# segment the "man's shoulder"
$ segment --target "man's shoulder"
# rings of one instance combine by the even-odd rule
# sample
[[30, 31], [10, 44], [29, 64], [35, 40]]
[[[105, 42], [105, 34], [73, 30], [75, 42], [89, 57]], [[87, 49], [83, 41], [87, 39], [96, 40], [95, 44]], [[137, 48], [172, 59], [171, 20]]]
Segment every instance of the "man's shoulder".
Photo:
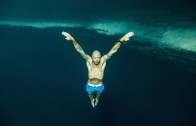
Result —
[[106, 54], [102, 56], [101, 59], [103, 60], [107, 60], [108, 59], [108, 55]]
[[101, 61], [102, 63], [106, 62], [107, 58], [107, 55], [105, 55], [101, 57]]
[[92, 57], [91, 59], [90, 55], [86, 61], [87, 62], [91, 63], [92, 61]]

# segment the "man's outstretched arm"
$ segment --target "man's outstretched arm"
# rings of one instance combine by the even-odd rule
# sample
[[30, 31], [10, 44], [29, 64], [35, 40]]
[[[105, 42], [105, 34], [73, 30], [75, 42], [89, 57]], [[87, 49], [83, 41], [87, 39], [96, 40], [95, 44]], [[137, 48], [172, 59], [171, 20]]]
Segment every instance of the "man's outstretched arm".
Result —
[[126, 34], [120, 39], [119, 40], [112, 48], [109, 52], [109, 53], [103, 56], [104, 60], [108, 60], [116, 51], [117, 53], [117, 51], [120, 47], [122, 43], [128, 41], [130, 37], [134, 35], [134, 33], [133, 32], [129, 32]]
[[62, 36], [63, 34], [66, 38], [64, 39], [72, 41], [73, 44], [76, 50], [81, 54], [84, 59], [88, 60], [90, 57], [90, 56], [85, 53], [82, 48], [75, 40], [70, 34], [66, 32], [62, 32]]

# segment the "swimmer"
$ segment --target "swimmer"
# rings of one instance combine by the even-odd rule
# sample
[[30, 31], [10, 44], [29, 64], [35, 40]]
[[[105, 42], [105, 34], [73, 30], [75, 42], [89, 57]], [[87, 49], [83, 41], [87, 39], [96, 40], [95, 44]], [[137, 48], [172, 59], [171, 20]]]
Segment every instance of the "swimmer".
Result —
[[[104, 86], [102, 81], [103, 79], [104, 74], [104, 70], [106, 66], [106, 61], [118, 50], [122, 43], [123, 43], [129, 40], [129, 38], [133, 36], [134, 34], [133, 32], [129, 32], [126, 34], [121, 38], [119, 40], [112, 48], [108, 53], [102, 56], [101, 57], [101, 53], [97, 50], [93, 51], [92, 55], [91, 56], [85, 53], [81, 46], [76, 41], [70, 34], [66, 32], [62, 32], [62, 35], [65, 36], [65, 39], [71, 41], [76, 49], [86, 61], [86, 63], [88, 70], [88, 80], [86, 86], [86, 92], [87, 92], [91, 102], [91, 104], [93, 108], [98, 105], [99, 101], [100, 95], [104, 89]], [[95, 94], [95, 99], [94, 96], [94, 92]]]

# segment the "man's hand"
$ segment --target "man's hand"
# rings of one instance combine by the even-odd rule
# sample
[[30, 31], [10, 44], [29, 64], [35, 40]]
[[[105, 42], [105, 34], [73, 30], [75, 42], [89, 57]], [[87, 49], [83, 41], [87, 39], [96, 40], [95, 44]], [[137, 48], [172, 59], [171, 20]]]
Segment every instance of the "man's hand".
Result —
[[128, 32], [127, 34], [123, 36], [120, 40], [120, 42], [124, 42], [129, 40], [130, 37], [134, 35], [134, 32]]
[[63, 35], [67, 38], [64, 39], [74, 41], [76, 40], [68, 33], [63, 31], [62, 34]]

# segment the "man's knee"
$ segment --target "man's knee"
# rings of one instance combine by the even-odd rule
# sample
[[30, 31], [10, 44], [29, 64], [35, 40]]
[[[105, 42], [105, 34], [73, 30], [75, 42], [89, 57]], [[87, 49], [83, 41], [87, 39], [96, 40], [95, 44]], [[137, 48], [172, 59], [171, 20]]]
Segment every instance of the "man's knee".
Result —
[[101, 94], [100, 92], [97, 92], [96, 95], [97, 98], [99, 98]]
[[88, 96], [91, 98], [93, 98], [93, 93], [88, 92]]

